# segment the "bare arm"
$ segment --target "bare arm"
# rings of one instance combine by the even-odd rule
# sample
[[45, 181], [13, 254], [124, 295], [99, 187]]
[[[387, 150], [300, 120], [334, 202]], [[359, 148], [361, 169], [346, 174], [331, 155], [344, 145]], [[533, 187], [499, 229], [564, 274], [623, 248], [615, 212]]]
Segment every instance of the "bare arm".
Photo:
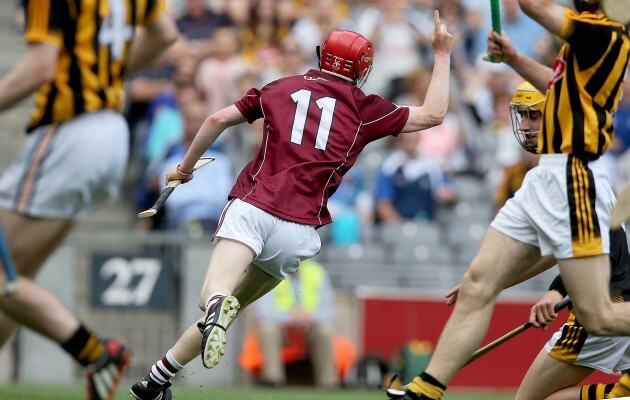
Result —
[[434, 52], [434, 65], [432, 75], [423, 106], [419, 107], [409, 107], [410, 111], [409, 117], [401, 132], [416, 132], [441, 124], [448, 109], [449, 95], [450, 65], [450, 54], [452, 46], [453, 36], [448, 33], [444, 25], [440, 23], [439, 14], [436, 10], [434, 13], [434, 32], [432, 40]]
[[508, 36], [504, 33], [500, 35], [494, 31], [490, 30], [488, 37], [488, 43], [487, 54], [507, 64], [526, 80], [536, 87], [541, 93], [546, 93], [547, 89], [547, 85], [552, 73], [552, 69], [518, 52], [511, 42]]
[[57, 58], [59, 51], [59, 46], [50, 43], [42, 42], [40, 43], [29, 44], [25, 54], [18, 64], [0, 80], [0, 111], [6, 110], [31, 95], [43, 85], [50, 82], [54, 79]]
[[519, 4], [523, 12], [543, 26], [551, 33], [555, 35], [559, 35], [564, 21], [564, 7], [556, 3], [552, 0], [519, 0]]
[[176, 26], [171, 17], [164, 13], [154, 22], [144, 27], [138, 34], [133, 43], [125, 71], [125, 77], [133, 76], [132, 75], [153, 63], [163, 51], [176, 41], [178, 36], [178, 31]]
[[[231, 126], [246, 122], [246, 118], [241, 113], [235, 105], [231, 105], [215, 113], [206, 119], [200, 128], [194, 139], [192, 144], [180, 165], [179, 169], [185, 172], [192, 171], [195, 163], [212, 145], [224, 130]], [[173, 179], [182, 179], [183, 176], [174, 176]], [[185, 182], [191, 178], [183, 179]], [[169, 171], [168, 178], [172, 171]]]

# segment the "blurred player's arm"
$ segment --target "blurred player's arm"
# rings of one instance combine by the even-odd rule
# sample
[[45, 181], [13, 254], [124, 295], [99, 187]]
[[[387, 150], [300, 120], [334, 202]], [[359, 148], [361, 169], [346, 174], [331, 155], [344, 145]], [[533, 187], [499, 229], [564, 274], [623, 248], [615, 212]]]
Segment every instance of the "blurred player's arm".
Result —
[[407, 122], [400, 133], [413, 132], [423, 130], [441, 124], [448, 109], [449, 97], [450, 63], [450, 55], [452, 47], [453, 36], [448, 33], [445, 26], [440, 23], [438, 11], [434, 12], [434, 33], [432, 39], [432, 44], [434, 52], [434, 65], [430, 84], [422, 107], [409, 107], [410, 112]]
[[0, 111], [4, 111], [17, 103], [33, 94], [43, 85], [50, 82], [54, 79], [56, 66], [56, 62], [60, 47], [56, 44], [45, 42], [29, 44], [25, 54], [22, 58], [0, 81]]
[[551, 33], [555, 35], [559, 35], [563, 26], [565, 14], [564, 7], [554, 2], [554, 0], [519, 0], [519, 4], [524, 13], [547, 29]]
[[547, 85], [552, 73], [552, 69], [518, 52], [512, 43], [509, 37], [504, 33], [500, 35], [490, 29], [488, 36], [487, 49], [487, 55], [499, 60], [508, 65], [526, 80], [536, 87], [541, 93], [546, 93], [547, 89]]
[[[224, 130], [229, 127], [248, 121], [234, 104], [215, 113], [207, 118], [202, 125], [196, 135], [188, 151], [179, 167], [180, 170], [185, 172], [192, 171], [196, 162], [212, 145]], [[180, 179], [178, 176], [174, 179]], [[190, 179], [184, 179], [185, 181]]]
[[179, 34], [177, 27], [171, 17], [163, 12], [157, 19], [146, 25], [139, 32], [133, 43], [125, 71], [125, 76], [128, 77], [149, 66], [158, 58], [161, 53], [177, 40]]

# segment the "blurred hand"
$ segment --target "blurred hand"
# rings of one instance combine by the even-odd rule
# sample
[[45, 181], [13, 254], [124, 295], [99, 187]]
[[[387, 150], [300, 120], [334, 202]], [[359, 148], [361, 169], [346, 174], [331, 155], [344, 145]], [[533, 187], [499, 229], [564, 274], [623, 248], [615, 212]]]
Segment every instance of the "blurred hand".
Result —
[[447, 306], [451, 306], [456, 303], [458, 295], [459, 289], [460, 291], [461, 284], [458, 284], [448, 292], [445, 296], [446, 300], [447, 298], [446, 304]]
[[432, 45], [435, 55], [449, 55], [452, 49], [453, 37], [447, 30], [445, 25], [440, 23], [439, 13], [436, 9], [434, 12], [434, 32], [431, 39], [432, 41]]
[[167, 171], [166, 176], [165, 182], [167, 186], [171, 181], [178, 180], [180, 180], [182, 184], [184, 184], [188, 182], [194, 178], [194, 176], [192, 173], [188, 174], [183, 174], [179, 172], [177, 166], [173, 166]]
[[563, 296], [555, 290], [550, 290], [531, 308], [529, 321], [534, 327], [546, 330], [548, 326], [558, 316], [554, 310], [554, 307], [563, 300]]
[[490, 28], [488, 36], [487, 55], [482, 58], [488, 62], [490, 56], [497, 60], [509, 64], [514, 60], [518, 53], [516, 49], [513, 45], [510, 39], [504, 31], [501, 36]]

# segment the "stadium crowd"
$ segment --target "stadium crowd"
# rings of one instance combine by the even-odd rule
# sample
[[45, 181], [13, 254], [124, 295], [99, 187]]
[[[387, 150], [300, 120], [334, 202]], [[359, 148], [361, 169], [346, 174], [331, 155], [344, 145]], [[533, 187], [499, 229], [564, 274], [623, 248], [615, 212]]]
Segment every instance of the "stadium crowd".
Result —
[[[438, 226], [440, 233], [453, 247], [465, 240], [453, 236], [448, 226], [451, 214], [470, 219], [471, 249], [458, 251], [463, 265], [478, 243], [477, 224], [487, 225], [498, 207], [510, 196], [519, 174], [511, 173], [525, 162], [522, 149], [514, 139], [508, 106], [513, 92], [522, 79], [508, 67], [483, 61], [487, 31], [491, 24], [489, 3], [469, 0], [373, 0], [349, 1], [280, 0], [236, 1], [172, 0], [169, 5], [181, 32], [181, 38], [154, 67], [131, 80], [127, 86], [128, 103], [125, 114], [132, 129], [132, 166], [129, 181], [136, 190], [132, 203], [139, 210], [148, 208], [161, 190], [163, 172], [186, 141], [186, 126], [192, 114], [209, 114], [233, 103], [248, 88], [261, 86], [282, 76], [299, 74], [317, 66], [316, 47], [332, 29], [352, 29], [369, 38], [375, 45], [375, 66], [363, 91], [378, 94], [401, 105], [421, 105], [424, 98], [432, 65], [430, 43], [432, 10], [436, 7], [455, 38], [450, 110], [443, 124], [413, 137], [416, 143], [400, 139], [370, 145], [331, 202], [336, 221], [329, 230], [322, 231], [335, 244], [342, 246], [352, 245], [373, 236], [374, 226], [409, 221]], [[260, 145], [261, 126], [259, 121], [250, 126], [232, 128], [212, 150], [228, 167], [215, 168], [212, 174], [220, 189], [209, 192], [201, 185], [190, 185], [180, 195], [185, 198], [162, 211], [164, 215], [138, 223], [137, 230], [174, 229], [195, 235], [212, 230], [220, 214], [227, 189], [219, 182], [228, 182]], [[561, 44], [521, 11], [516, 0], [502, 0], [503, 28], [523, 53], [551, 66]], [[617, 114], [615, 142], [606, 156], [616, 189], [629, 179], [630, 157], [624, 152], [630, 143], [630, 96], [626, 96]], [[405, 147], [416, 147], [417, 158], [404, 157]], [[186, 213], [174, 212], [184, 204], [188, 205]], [[405, 198], [422, 199], [411, 204]], [[214, 207], [207, 201], [215, 198]]]

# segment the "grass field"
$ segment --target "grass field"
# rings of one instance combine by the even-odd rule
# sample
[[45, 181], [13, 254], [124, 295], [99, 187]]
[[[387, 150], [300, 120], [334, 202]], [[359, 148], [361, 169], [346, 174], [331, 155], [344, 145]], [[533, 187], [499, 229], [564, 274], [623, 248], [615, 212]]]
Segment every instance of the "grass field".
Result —
[[[255, 388], [221, 389], [199, 388], [187, 388], [177, 387], [173, 392], [173, 400], [321, 400], [385, 400], [384, 392], [376, 391], [345, 390], [331, 391], [320, 391], [310, 388], [291, 388], [281, 389]], [[71, 386], [9, 385], [0, 387], [0, 400], [85, 400], [85, 395], [82, 386]], [[446, 395], [443, 400], [506, 400], [514, 398], [512, 394], [504, 394], [485, 393], [467, 394], [454, 392]], [[129, 400], [130, 398], [127, 393], [127, 386], [122, 386], [116, 397], [116, 400]]]

